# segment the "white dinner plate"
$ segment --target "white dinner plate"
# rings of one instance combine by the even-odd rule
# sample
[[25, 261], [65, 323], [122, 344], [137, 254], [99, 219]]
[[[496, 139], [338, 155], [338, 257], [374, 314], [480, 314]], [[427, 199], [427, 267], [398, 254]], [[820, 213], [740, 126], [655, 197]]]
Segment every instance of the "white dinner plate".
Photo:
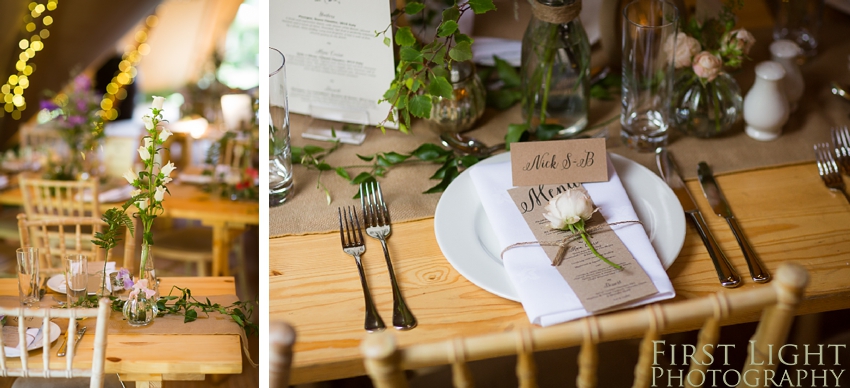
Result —
[[[28, 346], [27, 350], [29, 351], [41, 348], [43, 340], [43, 330], [39, 330], [32, 343]], [[60, 335], [61, 330], [59, 326], [53, 322], [49, 322], [50, 326], [50, 343], [54, 342]], [[5, 353], [7, 357], [20, 357], [20, 350], [16, 348], [4, 347]]]
[[[62, 294], [66, 294], [66, 283], [65, 279], [64, 274], [56, 274], [49, 278], [47, 282], [47, 287], [53, 291]], [[87, 295], [95, 295], [97, 290], [89, 290]], [[107, 290], [111, 290], [110, 284], [107, 284]], [[89, 285], [92, 285], [91, 279], [89, 279]], [[90, 278], [94, 275], [89, 274]]]
[[[439, 200], [435, 214], [435, 232], [438, 245], [449, 262], [459, 273], [476, 285], [498, 296], [519, 302], [518, 296], [501, 262], [499, 243], [482, 206], [469, 172], [465, 171], [452, 182]], [[675, 260], [683, 246], [686, 228], [683, 208], [669, 186], [650, 170], [635, 162], [615, 154], [608, 154], [632, 203], [633, 207], [665, 269], [669, 268]], [[484, 164], [510, 161], [510, 153], [505, 153], [486, 159], [478, 164]]]

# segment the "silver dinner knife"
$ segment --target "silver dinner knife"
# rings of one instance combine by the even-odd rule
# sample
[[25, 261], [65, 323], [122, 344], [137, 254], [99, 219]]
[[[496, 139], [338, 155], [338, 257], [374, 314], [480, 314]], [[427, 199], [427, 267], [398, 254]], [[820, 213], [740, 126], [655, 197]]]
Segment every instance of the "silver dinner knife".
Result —
[[740, 276], [731, 265], [711, 234], [691, 194], [687, 188], [671, 155], [665, 148], [658, 148], [656, 152], [656, 161], [662, 177], [671, 188], [679, 200], [685, 213], [694, 224], [714, 264], [720, 282], [723, 287], [734, 288], [741, 284]]
[[[87, 328], [86, 326], [81, 326], [78, 330], [75, 337], [75, 341], [74, 350], [79, 343], [81, 339], [86, 332]], [[64, 357], [66, 354], [68, 338], [66, 332], [66, 336], [65, 340], [58, 351], [57, 356], [60, 357]]]
[[764, 283], [769, 281], [771, 277], [765, 266], [756, 254], [747, 240], [741, 229], [715, 179], [711, 168], [704, 162], [700, 162], [698, 166], [698, 178], [705, 196], [715, 213], [726, 220], [730, 227], [742, 251], [752, 278], [755, 282]]

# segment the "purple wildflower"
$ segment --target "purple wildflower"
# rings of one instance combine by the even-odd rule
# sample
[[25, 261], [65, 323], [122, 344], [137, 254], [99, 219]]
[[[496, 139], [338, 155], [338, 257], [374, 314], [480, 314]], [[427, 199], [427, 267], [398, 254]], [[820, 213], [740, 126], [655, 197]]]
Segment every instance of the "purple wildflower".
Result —
[[40, 109], [45, 109], [51, 111], [59, 108], [59, 106], [52, 101], [50, 100], [43, 100], [41, 101], [40, 102]]
[[90, 78], [84, 75], [79, 75], [74, 79], [74, 83], [77, 90], [87, 90], [91, 88], [91, 82]]
[[128, 289], [132, 288], [134, 284], [130, 276], [129, 275], [129, 271], [130, 270], [123, 268], [118, 271], [118, 278], [122, 279], [124, 283], [124, 289]]
[[85, 118], [81, 116], [73, 115], [74, 116], [69, 116], [64, 120], [71, 126], [76, 126], [81, 125], [85, 123]]

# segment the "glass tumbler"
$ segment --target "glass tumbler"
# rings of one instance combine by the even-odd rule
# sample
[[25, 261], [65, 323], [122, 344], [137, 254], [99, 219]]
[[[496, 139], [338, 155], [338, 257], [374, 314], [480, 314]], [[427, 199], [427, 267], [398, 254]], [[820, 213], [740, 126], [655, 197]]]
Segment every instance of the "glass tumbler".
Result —
[[269, 140], [269, 206], [277, 206], [283, 204], [291, 193], [293, 183], [288, 110], [285, 70], [285, 58], [279, 50], [269, 47], [269, 113], [270, 117]]
[[26, 247], [28, 248], [19, 248], [16, 250], [17, 260], [17, 273], [19, 289], [20, 302], [24, 305], [29, 306], [39, 301], [39, 267], [38, 248]]
[[63, 263], [66, 285], [66, 289], [67, 301], [69, 306], [74, 306], [87, 296], [88, 275], [87, 266], [87, 256], [83, 255], [74, 254], [65, 256]]
[[623, 142], [628, 146], [642, 152], [651, 151], [658, 147], [666, 145], [670, 123], [672, 88], [674, 81], [674, 57], [665, 55], [664, 44], [670, 39], [675, 40], [678, 27], [678, 10], [672, 3], [661, 0], [637, 0], [628, 4], [623, 10], [623, 40], [621, 121]]
[[772, 3], [775, 23], [773, 33], [774, 40], [790, 40], [798, 44], [806, 57], [814, 57], [817, 53], [819, 31], [822, 23], [824, 4], [824, 0], [779, 0]]

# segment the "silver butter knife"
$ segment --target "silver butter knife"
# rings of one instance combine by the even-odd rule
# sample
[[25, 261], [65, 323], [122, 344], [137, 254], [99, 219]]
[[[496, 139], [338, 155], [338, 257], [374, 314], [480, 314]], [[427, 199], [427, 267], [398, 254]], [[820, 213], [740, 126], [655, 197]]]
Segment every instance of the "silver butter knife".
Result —
[[731, 265], [711, 234], [691, 194], [687, 188], [671, 155], [665, 148], [659, 148], [656, 152], [656, 161], [662, 177], [671, 188], [679, 200], [685, 212], [694, 224], [714, 264], [720, 282], [723, 287], [734, 288], [741, 284], [740, 276]]
[[747, 240], [742, 231], [715, 179], [711, 168], [704, 162], [700, 162], [698, 166], [698, 178], [705, 196], [715, 213], [726, 220], [730, 227], [742, 251], [752, 278], [755, 282], [762, 283], [768, 282], [771, 278], [769, 273]]
[[[86, 332], [87, 328], [85, 325], [79, 328], [75, 337], [75, 344], [74, 346], [75, 350], [81, 339]], [[57, 357], [64, 357], [66, 354], [68, 338], [66, 331], [66, 336], [64, 341], [57, 353]]]

